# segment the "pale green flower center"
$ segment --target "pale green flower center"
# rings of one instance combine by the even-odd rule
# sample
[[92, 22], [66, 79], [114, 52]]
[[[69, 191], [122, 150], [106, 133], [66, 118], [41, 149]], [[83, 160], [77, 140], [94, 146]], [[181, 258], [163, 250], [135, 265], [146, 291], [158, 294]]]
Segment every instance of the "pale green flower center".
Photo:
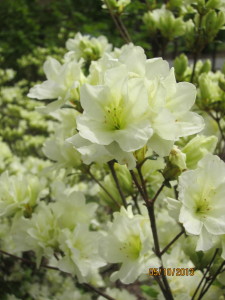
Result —
[[127, 237], [127, 241], [123, 243], [120, 249], [125, 255], [128, 258], [132, 259], [136, 259], [139, 257], [142, 246], [142, 244], [139, 236], [135, 235], [132, 235]]
[[208, 214], [211, 209], [210, 203], [209, 202], [207, 198], [202, 198], [197, 201], [194, 210], [195, 208], [195, 213], [199, 216], [203, 216]]
[[113, 104], [109, 106], [106, 106], [105, 109], [105, 122], [109, 130], [120, 130], [124, 128], [125, 126], [125, 120], [123, 112], [123, 108], [121, 105], [117, 105]]
[[215, 194], [215, 189], [213, 188], [209, 188], [209, 189], [200, 195], [198, 196], [200, 197], [196, 199], [194, 209], [195, 214], [200, 217], [204, 218], [209, 214], [213, 207], [212, 206], [212, 202], [213, 197]]

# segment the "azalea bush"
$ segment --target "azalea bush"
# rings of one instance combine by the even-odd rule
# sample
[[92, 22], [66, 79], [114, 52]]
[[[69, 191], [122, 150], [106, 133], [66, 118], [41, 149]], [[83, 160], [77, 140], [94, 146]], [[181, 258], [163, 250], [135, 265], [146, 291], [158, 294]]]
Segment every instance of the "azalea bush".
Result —
[[[144, 13], [141, 19], [137, 17], [144, 34], [142, 46], [134, 41], [123, 20], [129, 10], [134, 11], [133, 1], [107, 0], [102, 2], [102, 9], [111, 16], [118, 34], [124, 41], [124, 45], [116, 48], [104, 35], [94, 36], [79, 33], [71, 34], [64, 48], [39, 48], [18, 60], [19, 67], [28, 78], [21, 79], [13, 69], [0, 69], [2, 88], [0, 92], [1, 119], [0, 196], [0, 267], [3, 271], [0, 277], [0, 292], [4, 300], [26, 299], [30, 300], [69, 299], [73, 300], [106, 299], [113, 300], [158, 299], [176, 300], [225, 299], [225, 294], [225, 162], [225, 134], [224, 130], [225, 102], [225, 66], [215, 71], [210, 60], [201, 61], [201, 52], [213, 43], [225, 28], [225, 1], [169, 1], [165, 4], [146, 0]], [[173, 67], [164, 58], [168, 52], [174, 56]], [[192, 57], [192, 61], [183, 53], [178, 53], [182, 46]], [[150, 48], [145, 48], [145, 36], [150, 40]]]

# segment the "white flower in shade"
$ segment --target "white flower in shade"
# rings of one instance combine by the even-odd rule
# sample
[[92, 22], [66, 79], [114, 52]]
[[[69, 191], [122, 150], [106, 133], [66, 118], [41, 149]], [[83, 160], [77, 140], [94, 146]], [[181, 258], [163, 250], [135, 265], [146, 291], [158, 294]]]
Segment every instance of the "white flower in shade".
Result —
[[146, 268], [154, 267], [158, 267], [161, 265], [152, 250], [153, 242], [150, 227], [149, 219], [140, 215], [133, 215], [132, 211], [121, 208], [121, 212], [114, 213], [114, 218], [113, 223], [110, 223], [108, 231], [101, 241], [101, 253], [108, 263], [121, 263], [121, 268], [110, 276], [113, 281], [120, 279], [123, 283], [128, 284], [134, 282], [138, 277], [146, 272]]
[[47, 80], [40, 84], [38, 84], [31, 88], [27, 97], [34, 98], [41, 100], [48, 99], [56, 100], [49, 104], [48, 104], [46, 108], [37, 108], [47, 113], [51, 112], [59, 108], [68, 101], [72, 103], [80, 98], [79, 93], [80, 85], [85, 81], [85, 77], [81, 69], [81, 64], [75, 61], [66, 62], [65, 64], [61, 65], [57, 60], [53, 58], [49, 58], [44, 64], [44, 70]]
[[[42, 256], [49, 258], [52, 256], [55, 251], [59, 251], [59, 247], [63, 247], [61, 241], [61, 235], [63, 231], [67, 235], [73, 236], [73, 232], [76, 232], [77, 227], [81, 228], [84, 224], [88, 228], [95, 216], [95, 212], [97, 208], [97, 203], [86, 203], [84, 195], [80, 192], [70, 192], [72, 193], [59, 191], [56, 194], [56, 202], [53, 202], [47, 205], [44, 201], [41, 201], [34, 213], [32, 215], [30, 219], [26, 218], [15, 218], [12, 231], [16, 247], [17, 250], [21, 251], [33, 250], [36, 254], [38, 266], [40, 264]], [[87, 240], [89, 237], [86, 228], [84, 234], [88, 235]], [[90, 233], [90, 239], [92, 236], [96, 237]], [[63, 188], [63, 184], [59, 187]], [[93, 254], [97, 251], [93, 250]]]
[[92, 162], [103, 163], [107, 162], [113, 159], [113, 157], [106, 149], [103, 145], [101, 145], [95, 144], [86, 139], [85, 139], [78, 134], [75, 135], [67, 139], [67, 143], [68, 142], [73, 145], [76, 150], [82, 155], [82, 161], [86, 164], [91, 164]]
[[68, 195], [62, 193], [57, 195], [56, 202], [51, 205], [52, 210], [57, 219], [57, 223], [60, 228], [68, 228], [72, 231], [78, 223], [82, 223], [86, 224], [90, 223], [93, 218], [94, 218], [95, 212], [97, 208], [97, 203], [86, 203], [84, 195], [80, 192], [73, 192]]
[[32, 175], [26, 176], [25, 175], [9, 176], [8, 172], [4, 172], [0, 177], [0, 216], [9, 216], [14, 214], [18, 212], [21, 212], [29, 215], [32, 211], [33, 207], [39, 202], [41, 196], [44, 196], [46, 191], [44, 190], [45, 186], [45, 183], [37, 177]]
[[91, 164], [92, 162], [96, 162], [102, 164], [114, 159], [116, 159], [120, 165], [126, 164], [129, 169], [131, 169], [135, 168], [136, 164], [135, 158], [134, 157], [132, 153], [126, 152], [121, 149], [118, 144], [119, 143], [114, 142], [109, 145], [104, 146], [102, 145], [92, 143], [88, 140], [83, 138], [78, 134], [77, 134], [66, 140], [68, 141], [68, 142], [73, 144], [75, 149], [82, 155], [82, 159], [85, 164]]
[[71, 57], [77, 60], [81, 59], [82, 58], [87, 61], [92, 60], [97, 60], [101, 57], [102, 57], [105, 52], [107, 52], [111, 51], [112, 47], [112, 45], [108, 43], [107, 37], [103, 36], [99, 36], [98, 38], [92, 37], [88, 35], [82, 35], [81, 33], [77, 33], [73, 39], [70, 38], [66, 43], [66, 48], [71, 52], [69, 52], [65, 55], [65, 59], [67, 60], [71, 58]]
[[89, 281], [96, 272], [97, 269], [105, 265], [104, 260], [99, 256], [98, 249], [100, 234], [96, 232], [92, 232], [88, 230], [88, 224], [78, 224], [73, 232], [67, 229], [62, 230], [58, 239], [60, 246], [60, 248], [63, 252], [65, 256], [60, 259], [58, 263], [58, 267], [63, 271], [71, 273], [76, 274], [80, 282], [84, 282]]
[[80, 159], [80, 155], [73, 146], [69, 143], [60, 139], [60, 138], [56, 137], [52, 137], [46, 141], [43, 148], [43, 152], [45, 156], [52, 160], [56, 162], [56, 164], [50, 169], [57, 168], [71, 168], [79, 166], [81, 162]]
[[81, 162], [79, 153], [71, 144], [66, 141], [66, 138], [75, 133], [76, 133], [76, 117], [78, 114], [77, 110], [67, 109], [57, 110], [57, 112], [50, 114], [55, 117], [59, 122], [58, 124], [56, 123], [54, 127], [55, 132], [50, 138], [46, 140], [43, 149], [44, 154], [50, 159], [57, 163], [52, 168], [60, 168], [64, 167], [68, 172], [74, 167], [78, 167]]
[[54, 251], [58, 249], [58, 242], [57, 240], [59, 229], [57, 225], [57, 220], [53, 212], [48, 205], [47, 205], [42, 201], [39, 205], [37, 209], [30, 219], [20, 218], [15, 219], [12, 228], [12, 232], [13, 238], [15, 242], [16, 247], [15, 247], [17, 251], [25, 251], [32, 250], [35, 252], [37, 260], [37, 265], [39, 266], [41, 262], [42, 256], [48, 257], [49, 258], [53, 255]]
[[184, 172], [179, 178], [179, 183], [178, 187], [179, 195], [179, 201], [168, 198], [168, 202], [175, 210], [179, 211], [179, 222], [182, 223], [187, 233], [190, 234], [199, 236], [197, 247], [197, 251], [201, 250], [205, 251], [212, 247], [215, 238], [219, 235], [225, 234], [225, 204], [224, 200], [225, 186], [225, 163], [218, 157], [208, 153], [201, 161], [199, 161], [197, 169]]

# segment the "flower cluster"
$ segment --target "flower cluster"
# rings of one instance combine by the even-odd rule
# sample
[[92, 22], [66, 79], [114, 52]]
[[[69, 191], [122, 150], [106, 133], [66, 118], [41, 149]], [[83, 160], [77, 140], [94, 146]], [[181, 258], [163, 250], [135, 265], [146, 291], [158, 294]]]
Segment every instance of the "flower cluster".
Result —
[[[55, 60], [51, 59], [46, 62], [44, 66], [48, 80], [43, 83], [32, 88], [28, 96], [42, 99], [59, 98], [47, 106], [47, 111], [58, 108], [68, 100], [77, 100], [80, 96], [80, 104], [83, 112], [77, 116], [77, 126], [78, 134], [68, 139], [82, 155], [84, 163], [88, 163], [98, 160], [101, 155], [101, 161], [108, 161], [115, 158], [121, 164], [126, 163], [131, 169], [135, 167], [135, 159], [133, 152], [142, 148], [146, 145], [160, 155], [167, 156], [175, 141], [180, 137], [186, 136], [202, 131], [204, 124], [202, 119], [198, 114], [189, 111], [195, 102], [196, 90], [193, 84], [185, 82], [177, 83], [174, 74], [174, 69], [170, 70], [167, 62], [161, 59], [147, 59], [142, 48], [131, 44], [122, 48], [116, 59], [114, 54], [105, 54], [103, 58], [91, 65], [90, 72], [85, 84], [81, 77], [81, 66], [75, 61], [67, 62], [63, 67]], [[79, 88], [79, 96], [73, 92]], [[60, 85], [56, 82], [60, 81]]]
[[[38, 149], [38, 157], [14, 154], [14, 145], [9, 134], [9, 147], [5, 142], [7, 133], [0, 142], [0, 223], [1, 227], [0, 234], [1, 249], [22, 257], [23, 251], [33, 261], [35, 255], [37, 267], [50, 266], [75, 276], [81, 287], [106, 287], [105, 292], [116, 299], [135, 299], [143, 292], [147, 299], [164, 299], [165, 292], [172, 293], [174, 299], [193, 299], [205, 291], [197, 288], [204, 272], [209, 298], [224, 299], [220, 286], [224, 286], [222, 275], [218, 276], [219, 283], [206, 282], [213, 279], [214, 269], [209, 271], [211, 265], [215, 270], [225, 256], [224, 186], [225, 180], [225, 163], [217, 156], [213, 155], [215, 150], [222, 158], [224, 150], [224, 75], [222, 71], [212, 72], [209, 61], [195, 62], [193, 66], [188, 66], [188, 58], [183, 54], [175, 59], [174, 68], [170, 68], [169, 63], [161, 58], [147, 58], [144, 49], [131, 43], [114, 49], [104, 36], [96, 38], [78, 33], [66, 43], [67, 52], [62, 59], [49, 57], [44, 64], [45, 81], [32, 87], [28, 93], [28, 97], [46, 101], [47, 105], [37, 108], [43, 115], [33, 111], [36, 101], [32, 100], [28, 110], [21, 110], [20, 135], [26, 132], [26, 119], [32, 129], [42, 130], [42, 150]], [[197, 17], [192, 21], [185, 17], [186, 13], [201, 14], [203, 30], [208, 28], [208, 20], [217, 24], [214, 29], [208, 32], [207, 39], [211, 39], [223, 24], [223, 12], [217, 5], [222, 1], [196, 1], [192, 3], [180, 1], [170, 1], [160, 8], [158, 4], [144, 16], [145, 24], [153, 34], [169, 42], [189, 32], [189, 45], [195, 40], [196, 27], [199, 22]], [[151, 281], [149, 286], [145, 285], [148, 269], [161, 267], [176, 268], [196, 268], [196, 277], [183, 278], [162, 276]], [[17, 116], [18, 108], [13, 106], [14, 99], [20, 94], [20, 100], [26, 92], [21, 82], [16, 88], [5, 87], [1, 90], [0, 98]], [[52, 293], [56, 299], [90, 299], [89, 293], [73, 292], [66, 290]], [[129, 0], [117, 1], [105, 1], [118, 22]], [[30, 288], [29, 297], [49, 297], [37, 283]], [[118, 281], [124, 285], [134, 283], [135, 295], [130, 293], [131, 289], [121, 290]], [[212, 127], [207, 123], [210, 116], [214, 123]], [[8, 299], [16, 299], [13, 295], [7, 294]]]

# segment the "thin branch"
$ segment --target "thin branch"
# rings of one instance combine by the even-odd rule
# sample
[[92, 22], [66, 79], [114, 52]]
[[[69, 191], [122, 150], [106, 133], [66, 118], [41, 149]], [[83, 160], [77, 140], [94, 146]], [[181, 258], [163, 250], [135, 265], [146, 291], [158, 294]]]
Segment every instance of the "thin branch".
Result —
[[223, 140], [224, 142], [225, 140], [225, 136], [224, 131], [221, 126], [220, 121], [220, 119], [217, 119], [216, 121], [218, 125], [219, 130], [221, 134], [221, 136]]
[[138, 214], [141, 214], [141, 211], [139, 206], [138, 203], [137, 199], [138, 193], [135, 193], [137, 194], [132, 197], [132, 198], [134, 202], [135, 206], [137, 210]]
[[116, 16], [118, 23], [119, 24], [121, 28], [124, 33], [124, 34], [126, 37], [128, 43], [131, 43], [132, 41], [128, 32], [121, 18], [120, 19], [120, 15], [117, 14]]
[[183, 235], [185, 231], [186, 230], [182, 229], [181, 232], [176, 235], [171, 241], [161, 252], [161, 256], [176, 242], [179, 238], [179, 237]]
[[204, 288], [203, 286], [203, 288], [204, 290], [202, 290], [200, 295], [198, 299], [198, 300], [202, 299], [202, 298], [206, 293], [216, 278], [219, 273], [220, 275], [220, 272], [225, 264], [225, 262], [224, 260], [216, 272], [213, 276], [211, 280], [208, 284], [205, 289]]
[[[131, 170], [130, 172], [134, 181], [144, 200], [148, 211], [150, 222], [154, 243], [154, 249], [156, 256], [160, 259], [161, 263], [161, 267], [163, 268], [163, 262], [161, 258], [161, 254], [158, 236], [156, 222], [154, 208], [154, 204], [158, 196], [162, 190], [165, 184], [164, 185], [164, 181], [161, 186], [151, 201], [148, 197], [148, 196], [146, 188], [146, 184], [143, 178], [143, 174], [141, 172], [141, 168], [139, 168], [139, 175], [142, 185], [141, 187], [133, 171]], [[163, 283], [160, 281], [160, 277], [157, 281], [161, 289], [166, 300], [173, 300], [173, 296], [166, 276], [163, 271], [161, 275]]]
[[109, 167], [114, 180], [119, 193], [123, 204], [126, 209], [127, 205], [126, 199], [121, 188], [117, 175], [114, 168], [114, 161], [109, 161], [111, 162], [108, 162]]
[[[194, 299], [198, 292], [204, 280], [205, 280], [208, 273], [212, 264], [215, 259], [216, 256], [218, 252], [218, 249], [216, 249], [216, 251], [214, 253], [212, 258], [205, 271], [202, 278], [201, 279], [192, 297], [192, 300], [194, 300]], [[204, 285], [201, 292], [200, 291], [200, 296], [201, 294], [201, 293], [203, 290], [205, 285]]]
[[196, 67], [197, 61], [203, 47], [200, 47], [199, 42], [201, 32], [201, 28], [203, 16], [200, 13], [197, 35], [195, 42], [196, 48], [194, 54], [194, 59], [192, 72], [190, 80], [191, 83], [193, 83]]
[[113, 298], [105, 293], [105, 292], [102, 291], [87, 283], [83, 283], [82, 285], [87, 287], [89, 289], [95, 292], [100, 295], [109, 300], [115, 300], [117, 299]]
[[164, 181], [158, 190], [155, 195], [151, 200], [152, 203], [154, 203], [163, 189], [165, 185], [165, 183]]
[[154, 206], [152, 205], [147, 206], [148, 210], [151, 226], [155, 247], [155, 254], [160, 258], [161, 258], [161, 254], [160, 249], [158, 236], [157, 231], [156, 221], [155, 217]]
[[143, 199], [145, 200], [145, 194], [137, 179], [133, 170], [130, 170], [130, 173], [135, 184], [138, 189], [138, 190], [140, 193]]
[[121, 36], [126, 43], [129, 43], [130, 42], [128, 38], [127, 40], [127, 37], [124, 32], [122, 28], [121, 29], [121, 25], [118, 22], [118, 20], [114, 14], [113, 10], [111, 8], [109, 2], [108, 4], [108, 0], [104, 0], [105, 3], [114, 22], [119, 32], [120, 32]]
[[[156, 255], [158, 256], [161, 262], [161, 267], [164, 268], [163, 266], [163, 262], [162, 262], [160, 249], [158, 236], [156, 222], [154, 210], [154, 203], [151, 203], [151, 204], [147, 206], [150, 220], [152, 232], [154, 242], [155, 250]], [[163, 271], [161, 275], [165, 287], [165, 291], [164, 295], [167, 300], [173, 300], [173, 296], [166, 276]]]
[[[109, 300], [115, 300], [117, 299], [113, 298], [102, 291], [87, 283], [82, 283], [81, 286], [87, 287], [89, 289], [104, 297]], [[19, 260], [23, 262], [34, 266], [35, 267], [36, 267], [36, 263], [31, 261], [9, 253], [5, 251], [0, 249], [0, 253], [4, 254], [5, 255], [9, 256], [15, 259]], [[39, 266], [47, 269], [56, 270], [71, 276], [72, 278], [72, 274], [65, 272], [56, 267], [54, 267], [47, 265], [42, 265], [42, 264]]]
[[137, 170], [141, 181], [143, 191], [145, 195], [145, 199], [148, 199], [148, 195], [146, 187], [146, 184], [142, 173], [141, 168], [140, 166], [137, 166]]
[[118, 207], [118, 208], [122, 207], [120, 205], [108, 191], [97, 178], [93, 175], [89, 169], [87, 169], [87, 172], [90, 176], [102, 189], [110, 198]]
[[164, 296], [166, 295], [166, 291], [164, 286], [161, 280], [158, 276], [155, 276], [153, 277], [156, 282], [157, 282], [160, 287], [162, 292], [163, 292]]
[[[163, 265], [163, 260], [162, 262], [160, 247], [159, 242], [157, 229], [155, 216], [154, 207], [155, 202], [157, 198], [161, 192], [165, 185], [165, 183], [164, 181], [156, 193], [154, 197], [150, 200], [147, 197], [146, 201], [146, 204], [148, 211], [151, 227], [154, 243], [155, 248], [155, 252], [156, 254], [159, 258], [161, 262], [161, 267], [164, 268]], [[165, 288], [165, 294], [162, 289], [162, 291], [164, 295], [166, 300], [172, 300], [174, 299], [166, 276], [163, 271], [162, 273], [162, 278]], [[144, 184], [145, 186], [145, 181]]]
[[[15, 259], [22, 261], [24, 263], [31, 265], [36, 268], [36, 263], [27, 259], [20, 257], [16, 255], [12, 254], [0, 249], [0, 253], [4, 254], [5, 255], [9, 256]], [[50, 266], [41, 264], [40, 267], [43, 267], [49, 269], [56, 270], [60, 270], [56, 267]]]

